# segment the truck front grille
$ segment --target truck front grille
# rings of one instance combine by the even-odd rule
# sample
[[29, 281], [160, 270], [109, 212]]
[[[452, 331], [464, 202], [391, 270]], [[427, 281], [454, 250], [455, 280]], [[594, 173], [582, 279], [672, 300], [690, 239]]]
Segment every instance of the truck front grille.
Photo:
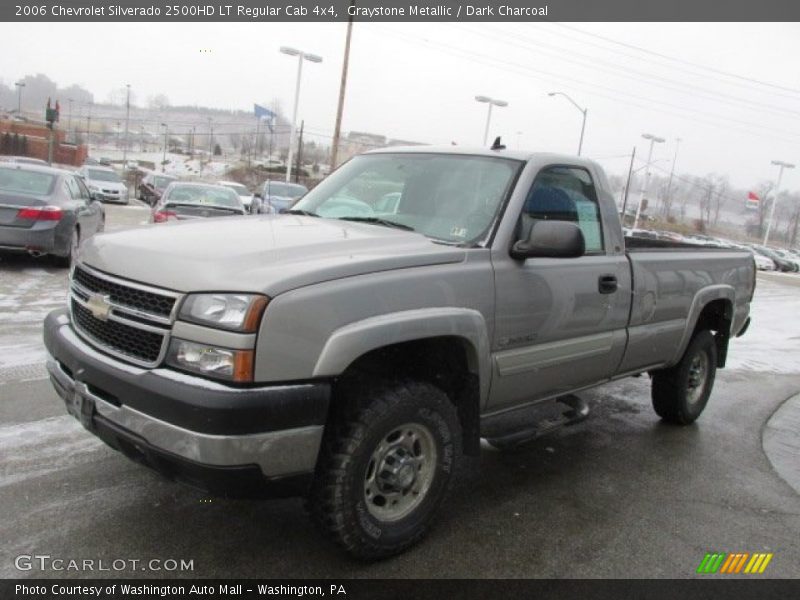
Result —
[[103, 321], [94, 317], [91, 312], [72, 298], [71, 306], [75, 327], [81, 332], [88, 336], [92, 342], [115, 353], [139, 362], [154, 364], [159, 360], [165, 339], [164, 335], [140, 329], [120, 322], [109, 320]]
[[73, 276], [74, 281], [87, 291], [102, 294], [108, 294], [112, 302], [148, 313], [165, 317], [170, 317], [176, 301], [175, 296], [163, 295], [128, 285], [117, 283], [99, 275], [94, 275], [81, 266], [76, 266]]
[[163, 360], [168, 346], [176, 306], [181, 298], [180, 294], [120, 279], [82, 265], [76, 265], [70, 280], [70, 300], [69, 305], [73, 326], [77, 333], [97, 349], [122, 360], [144, 367], [157, 367]]

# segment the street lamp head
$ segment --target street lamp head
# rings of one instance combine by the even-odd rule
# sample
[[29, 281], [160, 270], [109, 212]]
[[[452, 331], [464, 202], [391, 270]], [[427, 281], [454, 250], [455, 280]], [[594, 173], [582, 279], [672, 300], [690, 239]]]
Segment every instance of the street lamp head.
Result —
[[644, 133], [643, 135], [642, 133], [642, 138], [652, 141], [654, 143], [661, 143], [665, 142], [665, 139], [648, 133]]
[[317, 55], [307, 53], [303, 53], [303, 57], [304, 59], [314, 63], [320, 63], [323, 61], [322, 57], [321, 57]]
[[493, 104], [496, 106], [500, 107], [504, 107], [508, 106], [508, 102], [507, 102], [503, 100], [493, 100], [492, 103]]
[[491, 98], [490, 98], [486, 96], [479, 95], [474, 97], [475, 100], [482, 103], [486, 103], [491, 102]]
[[795, 168], [795, 165], [793, 164], [777, 160], [770, 161], [773, 165], [780, 166], [787, 169], [791, 169]]
[[280, 48], [280, 52], [291, 56], [296, 56], [302, 53], [298, 50], [290, 47], [283, 46], [281, 47]]

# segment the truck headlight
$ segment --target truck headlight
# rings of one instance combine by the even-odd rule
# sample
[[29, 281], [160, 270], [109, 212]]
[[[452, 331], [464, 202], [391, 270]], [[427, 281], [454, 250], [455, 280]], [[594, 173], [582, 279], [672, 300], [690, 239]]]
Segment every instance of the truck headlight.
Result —
[[253, 294], [192, 294], [187, 297], [182, 306], [179, 315], [179, 319], [214, 327], [236, 331], [253, 333], [257, 330], [261, 316], [268, 302], [267, 297]]
[[251, 382], [253, 378], [253, 350], [236, 350], [216, 347], [205, 344], [172, 338], [166, 360], [168, 365], [209, 377], [239, 382]]

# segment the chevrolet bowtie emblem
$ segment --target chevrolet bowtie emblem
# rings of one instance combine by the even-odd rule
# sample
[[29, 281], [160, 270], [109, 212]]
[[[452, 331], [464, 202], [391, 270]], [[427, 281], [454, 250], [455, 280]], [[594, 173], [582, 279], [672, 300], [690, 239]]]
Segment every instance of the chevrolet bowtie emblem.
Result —
[[107, 321], [111, 308], [110, 299], [110, 295], [95, 294], [91, 294], [87, 300], [86, 305], [94, 317], [102, 321]]

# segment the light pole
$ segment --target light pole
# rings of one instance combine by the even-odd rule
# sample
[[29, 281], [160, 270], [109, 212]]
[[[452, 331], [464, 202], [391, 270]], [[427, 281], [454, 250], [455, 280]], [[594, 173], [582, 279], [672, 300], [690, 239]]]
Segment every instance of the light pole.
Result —
[[290, 132], [289, 147], [288, 151], [286, 177], [286, 183], [290, 182], [292, 166], [293, 147], [296, 128], [296, 122], [299, 99], [303, 60], [307, 60], [314, 63], [321, 63], [323, 59], [316, 55], [304, 52], [294, 48], [284, 46], [280, 48], [280, 52], [287, 55], [298, 57], [298, 64], [294, 103]]
[[562, 92], [550, 92], [547, 94], [551, 97], [558, 95], [562, 96], [565, 98], [582, 113], [583, 117], [578, 149], [577, 156], [581, 156], [585, 130], [588, 108], [583, 108], [579, 105], [568, 95]]
[[127, 152], [129, 141], [129, 129], [130, 107], [130, 93], [131, 85], [126, 83], [126, 109], [125, 132], [123, 151], [123, 168], [126, 168], [127, 162]]
[[493, 106], [504, 107], [508, 106], [508, 102], [503, 100], [495, 99], [485, 96], [480, 95], [475, 97], [475, 100], [480, 103], [488, 103], [488, 109], [483, 140], [483, 147], [487, 144], [489, 130]]
[[791, 169], [796, 168], [794, 164], [776, 160], [774, 160], [770, 163], [779, 167], [779, 172], [775, 188], [774, 197], [770, 209], [770, 211], [767, 223], [767, 227], [762, 245], [767, 246], [775, 211], [775, 207], [777, 203], [783, 173], [785, 169]]
[[162, 163], [162, 172], [165, 172], [166, 158], [167, 147], [168, 141], [168, 125], [164, 123], [161, 123], [161, 126], [164, 127], [164, 145]]
[[645, 180], [641, 190], [636, 213], [632, 229], [636, 230], [640, 216], [643, 200], [648, 191], [650, 178], [650, 169], [652, 158], [653, 148], [656, 143], [664, 143], [666, 139], [647, 133], [641, 135], [645, 139], [650, 141], [650, 146], [646, 165]]
[[21, 102], [22, 90], [26, 85], [24, 82], [20, 81], [16, 82], [15, 81], [15, 85], [18, 89], [18, 108], [17, 115], [21, 117]]

